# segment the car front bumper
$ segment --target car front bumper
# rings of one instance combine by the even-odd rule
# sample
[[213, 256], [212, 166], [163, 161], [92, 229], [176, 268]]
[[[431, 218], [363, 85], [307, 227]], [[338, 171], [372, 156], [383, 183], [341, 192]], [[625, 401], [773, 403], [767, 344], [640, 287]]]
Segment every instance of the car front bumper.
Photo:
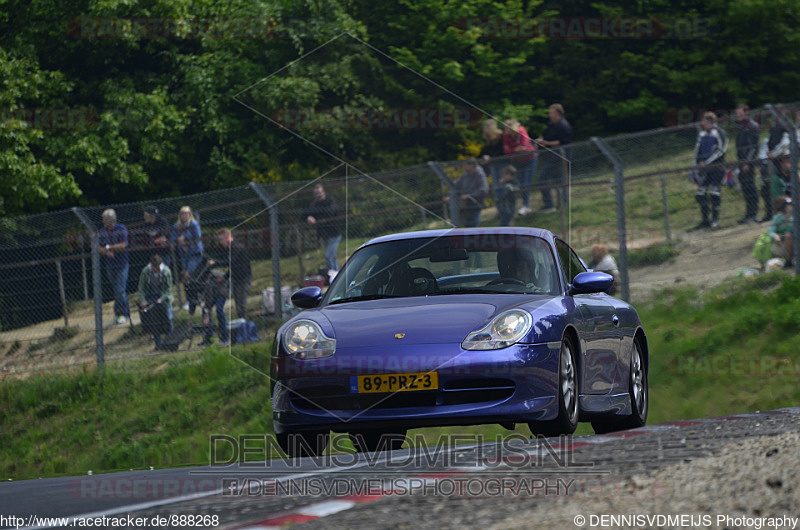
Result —
[[[393, 351], [378, 347], [339, 350], [330, 358], [311, 360], [300, 360], [281, 354], [273, 361], [272, 372], [275, 382], [272, 398], [273, 423], [276, 433], [319, 430], [352, 431], [362, 429], [404, 429], [428, 426], [462, 425], [546, 421], [558, 415], [558, 361], [560, 343], [518, 344], [505, 349], [488, 351], [465, 351], [460, 346], [430, 345], [408, 345]], [[387, 374], [424, 373], [432, 371], [438, 373], [438, 388], [434, 390], [404, 391], [389, 393], [355, 393], [351, 385], [353, 376]]]

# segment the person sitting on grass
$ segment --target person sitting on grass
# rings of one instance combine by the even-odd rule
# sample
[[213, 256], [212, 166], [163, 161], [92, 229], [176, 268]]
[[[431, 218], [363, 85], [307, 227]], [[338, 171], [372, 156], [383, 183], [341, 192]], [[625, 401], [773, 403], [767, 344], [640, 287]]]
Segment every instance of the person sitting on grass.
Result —
[[591, 252], [593, 258], [587, 266], [594, 271], [603, 272], [609, 274], [614, 278], [614, 282], [607, 292], [608, 294], [613, 296], [616, 292], [616, 287], [620, 282], [620, 272], [616, 261], [612, 255], [608, 253], [606, 247], [599, 245], [594, 245]]
[[785, 259], [785, 263], [784, 268], [792, 267], [793, 247], [793, 229], [792, 202], [790, 197], [783, 195], [774, 200], [773, 211], [776, 212], [768, 229], [767, 233], [773, 241], [772, 250], [772, 256]]

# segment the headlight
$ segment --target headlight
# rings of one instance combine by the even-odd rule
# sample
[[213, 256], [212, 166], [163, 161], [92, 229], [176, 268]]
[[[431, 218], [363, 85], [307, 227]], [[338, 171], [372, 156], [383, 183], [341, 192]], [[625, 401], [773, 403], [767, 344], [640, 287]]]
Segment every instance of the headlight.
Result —
[[462, 347], [467, 350], [493, 350], [508, 347], [520, 341], [530, 330], [532, 326], [532, 317], [525, 311], [518, 309], [512, 309], [497, 316], [486, 326], [469, 334], [462, 343]]
[[334, 354], [336, 346], [336, 340], [326, 336], [318, 324], [309, 320], [298, 320], [285, 330], [283, 337], [283, 343], [286, 350], [290, 355], [298, 359], [316, 359], [328, 357]]

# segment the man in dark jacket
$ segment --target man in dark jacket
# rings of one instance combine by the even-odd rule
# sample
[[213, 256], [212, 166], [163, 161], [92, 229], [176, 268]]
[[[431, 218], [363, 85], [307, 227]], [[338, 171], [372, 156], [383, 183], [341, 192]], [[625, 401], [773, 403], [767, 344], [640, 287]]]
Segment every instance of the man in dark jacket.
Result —
[[146, 207], [143, 214], [144, 218], [144, 224], [142, 230], [144, 237], [140, 243], [146, 247], [149, 256], [155, 251], [161, 258], [163, 264], [168, 268], [171, 263], [171, 254], [169, 244], [169, 240], [171, 229], [168, 222], [159, 212], [156, 206], [151, 205]]
[[[245, 247], [233, 238], [231, 230], [227, 228], [218, 229], [217, 235], [220, 245], [228, 251], [228, 256], [216, 264], [229, 269], [225, 276], [231, 283], [234, 301], [236, 306], [237, 317], [241, 319], [247, 319], [247, 299], [251, 285], [252, 277], [250, 261]], [[211, 261], [212, 266], [216, 263]]]
[[[762, 185], [762, 198], [765, 204], [766, 214], [760, 221], [765, 222], [772, 219], [772, 191], [771, 193], [772, 181], [771, 176], [780, 172], [780, 167], [779, 160], [790, 154], [790, 136], [789, 132], [777, 119], [774, 124], [770, 129], [767, 141], [767, 162], [762, 171], [763, 182]], [[783, 105], [777, 105], [775, 109], [778, 114], [788, 119], [788, 113], [786, 109]]]
[[[534, 141], [543, 148], [541, 155], [541, 169], [539, 181], [541, 185], [553, 184], [562, 185], [564, 180], [563, 168], [565, 160], [568, 156], [563, 146], [572, 143], [572, 129], [570, 123], [566, 120], [563, 106], [558, 103], [553, 103], [548, 110], [549, 123], [542, 136]], [[550, 213], [556, 210], [550, 188], [542, 188], [541, 193], [544, 205], [539, 213]], [[566, 202], [566, 191], [563, 187], [558, 189], [562, 203]]]
[[758, 192], [755, 179], [755, 161], [758, 155], [759, 133], [759, 126], [749, 115], [749, 107], [741, 102], [736, 109], [736, 134], [735, 138], [738, 163], [739, 179], [746, 206], [745, 216], [737, 222], [741, 224], [755, 222], [758, 209]]
[[316, 184], [313, 189], [314, 199], [306, 213], [306, 223], [316, 228], [319, 239], [325, 250], [326, 267], [330, 270], [338, 271], [339, 267], [336, 251], [342, 238], [338, 207], [334, 198], [327, 194], [322, 184]]

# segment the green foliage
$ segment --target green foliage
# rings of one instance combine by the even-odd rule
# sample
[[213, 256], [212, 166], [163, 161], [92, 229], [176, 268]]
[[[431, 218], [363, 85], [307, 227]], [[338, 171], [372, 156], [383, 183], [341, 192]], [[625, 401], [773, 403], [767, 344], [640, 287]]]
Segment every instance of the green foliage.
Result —
[[[515, 0], [499, 3], [491, 0], [367, 2], [363, 0], [227, 2], [204, 0], [79, 1], [1, 0], [0, 17], [0, 168], [5, 184], [0, 191], [0, 216], [10, 216], [75, 205], [109, 203], [176, 195], [240, 185], [250, 180], [276, 182], [310, 178], [331, 167], [331, 154], [368, 172], [435, 159], [455, 159], [480, 140], [476, 122], [463, 129], [378, 131], [334, 128], [297, 131], [303, 140], [270, 122], [286, 109], [322, 109], [340, 116], [362, 109], [402, 108], [473, 109], [477, 117], [518, 118], [534, 136], [544, 129], [547, 104], [563, 102], [577, 138], [663, 126], [674, 108], [732, 107], [740, 99], [753, 105], [791, 101], [798, 81], [800, 4], [793, 0], [647, 2], [618, 5], [581, 0], [551, 8], [551, 3]], [[531, 35], [497, 35], [500, 25], [555, 17], [566, 21], [618, 17], [655, 21], [655, 38], [561, 38], [547, 30]], [[256, 38], [237, 38], [227, 33], [189, 34], [184, 27], [165, 39], [163, 35], [135, 36], [120, 29], [133, 18], [169, 21], [247, 20]], [[86, 127], [47, 126], [14, 116], [19, 109], [65, 109], [85, 113]]]
[[24, 111], [30, 107], [28, 103], [45, 97], [43, 92], [53, 90], [69, 90], [62, 74], [40, 71], [34, 59], [14, 57], [0, 47], [0, 78], [3, 82], [0, 92], [0, 172], [3, 176], [3, 184], [0, 188], [0, 216], [43, 209], [48, 204], [79, 195], [80, 190], [71, 174], [64, 174], [58, 166], [40, 159], [35, 155], [45, 142], [45, 131], [27, 128], [25, 121], [18, 119], [24, 117]]

